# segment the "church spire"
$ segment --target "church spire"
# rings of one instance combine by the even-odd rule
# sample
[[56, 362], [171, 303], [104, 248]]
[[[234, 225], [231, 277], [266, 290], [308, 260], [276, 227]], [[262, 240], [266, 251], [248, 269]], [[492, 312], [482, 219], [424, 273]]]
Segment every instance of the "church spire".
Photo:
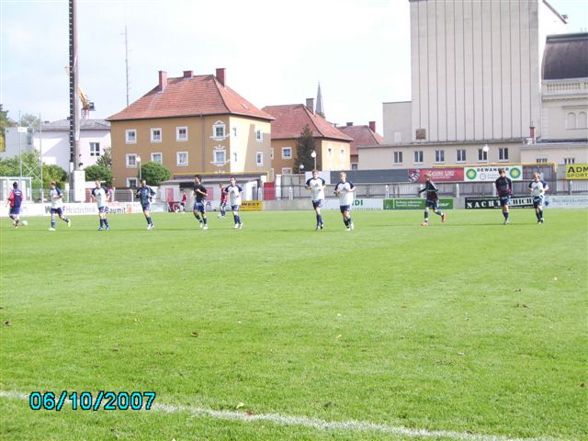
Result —
[[316, 112], [319, 116], [325, 117], [323, 106], [323, 102], [322, 97], [320, 82], [318, 84], [317, 98], [316, 101]]

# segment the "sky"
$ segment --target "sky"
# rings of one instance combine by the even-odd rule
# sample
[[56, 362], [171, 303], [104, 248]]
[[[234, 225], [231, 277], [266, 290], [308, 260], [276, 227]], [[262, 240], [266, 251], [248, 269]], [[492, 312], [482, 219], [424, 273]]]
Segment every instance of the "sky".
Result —
[[[317, 87], [320, 81], [325, 113], [328, 120], [336, 124], [377, 122], [377, 132], [382, 133], [382, 102], [410, 100], [410, 17], [408, 0], [146, 0], [78, 0], [79, 85], [97, 108], [91, 118], [105, 118], [126, 108], [125, 48], [124, 29], [128, 32], [129, 88], [130, 103], [137, 100], [157, 84], [159, 70], [167, 71], [170, 77], [181, 76], [183, 70], [193, 70], [195, 74], [213, 74], [218, 67], [226, 68], [226, 84], [259, 108], [269, 105], [304, 103], [307, 97], [316, 97]], [[13, 120], [26, 113], [37, 115], [48, 122], [68, 117], [68, 2], [64, 0], [0, 0], [0, 102]], [[584, 0], [548, 0], [557, 11], [569, 16], [568, 32], [588, 31], [588, 7]]]

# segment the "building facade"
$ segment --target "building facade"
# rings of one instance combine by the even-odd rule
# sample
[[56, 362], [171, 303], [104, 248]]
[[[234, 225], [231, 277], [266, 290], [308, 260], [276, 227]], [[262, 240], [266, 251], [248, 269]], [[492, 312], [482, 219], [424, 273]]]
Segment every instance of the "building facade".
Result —
[[251, 174], [266, 178], [271, 170], [271, 116], [256, 107], [227, 86], [225, 69], [217, 69], [216, 75], [193, 75], [193, 71], [184, 71], [182, 78], [168, 78], [166, 72], [159, 71], [159, 84], [144, 96], [120, 112], [108, 118], [112, 127], [112, 148], [114, 185], [118, 187], [133, 187], [137, 185], [140, 164], [151, 161], [158, 162], [170, 169], [174, 178], [191, 177], [196, 174], [208, 175], [233, 174]]
[[351, 170], [357, 170], [359, 161], [358, 156], [358, 146], [370, 146], [382, 144], [384, 138], [376, 132], [376, 121], [370, 121], [368, 125], [354, 125], [353, 122], [347, 122], [345, 126], [336, 127], [341, 131], [353, 139], [351, 143], [350, 158]]

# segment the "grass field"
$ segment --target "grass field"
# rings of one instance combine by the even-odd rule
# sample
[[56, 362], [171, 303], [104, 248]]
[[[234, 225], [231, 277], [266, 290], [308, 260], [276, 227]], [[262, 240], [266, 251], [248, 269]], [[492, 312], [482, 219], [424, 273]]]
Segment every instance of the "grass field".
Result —
[[[546, 210], [546, 224], [537, 226], [532, 210], [514, 210], [512, 224], [503, 227], [499, 210], [454, 211], [444, 226], [435, 215], [429, 228], [420, 227], [422, 212], [354, 212], [355, 232], [345, 232], [338, 212], [325, 213], [326, 230], [315, 233], [312, 211], [243, 213], [244, 230], [234, 232], [231, 219], [219, 220], [212, 214], [209, 231], [200, 231], [191, 215], [155, 214], [156, 229], [147, 232], [141, 215], [110, 216], [111, 232], [97, 232], [97, 216], [74, 216], [72, 229], [59, 222], [57, 232], [48, 232], [48, 218], [29, 218], [29, 226], [13, 230], [6, 219], [1, 220], [0, 433], [1, 440], [346, 440], [462, 439], [469, 440], [520, 438], [570, 440], [588, 439], [586, 416], [588, 380], [587, 370], [588, 210]], [[31, 411], [28, 400], [18, 396], [36, 391], [156, 391], [156, 407], [149, 411], [74, 411], [67, 402], [62, 411]]]

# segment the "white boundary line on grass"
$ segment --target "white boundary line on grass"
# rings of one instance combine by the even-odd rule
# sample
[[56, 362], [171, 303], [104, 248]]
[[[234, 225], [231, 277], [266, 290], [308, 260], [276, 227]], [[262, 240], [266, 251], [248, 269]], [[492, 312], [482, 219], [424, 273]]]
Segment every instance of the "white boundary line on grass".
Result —
[[[364, 432], [371, 432], [415, 438], [447, 438], [460, 441], [557, 441], [556, 439], [544, 437], [538, 438], [512, 438], [500, 435], [491, 435], [439, 430], [416, 429], [362, 421], [329, 421], [303, 416], [291, 416], [272, 413], [264, 414], [252, 414], [235, 411], [221, 410], [192, 406], [154, 403], [150, 411], [156, 411], [173, 414], [186, 413], [196, 417], [208, 417], [213, 419], [237, 421], [247, 423], [252, 423], [260, 421], [267, 422], [282, 426], [295, 426], [325, 431]], [[20, 392], [0, 390], [0, 398], [27, 400], [29, 395]]]

